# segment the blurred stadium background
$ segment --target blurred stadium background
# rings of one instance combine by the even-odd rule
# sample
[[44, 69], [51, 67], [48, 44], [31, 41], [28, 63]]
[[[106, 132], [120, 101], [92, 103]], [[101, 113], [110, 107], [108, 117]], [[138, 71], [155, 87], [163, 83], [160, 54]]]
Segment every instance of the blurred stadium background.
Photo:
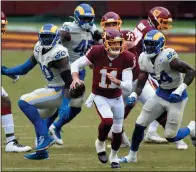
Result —
[[[181, 2], [173, 1], [156, 2], [156, 1], [149, 2], [123, 1], [57, 1], [1, 1], [1, 6], [2, 10], [6, 15], [9, 22], [7, 32], [2, 38], [2, 64], [8, 67], [23, 63], [31, 54], [34, 45], [37, 40], [37, 31], [44, 23], [53, 23], [59, 26], [66, 21], [73, 21], [68, 17], [73, 15], [74, 9], [79, 3], [84, 2], [91, 4], [95, 11], [96, 17], [95, 21], [99, 29], [100, 18], [105, 12], [112, 11], [118, 13], [123, 21], [122, 27], [128, 29], [133, 29], [138, 21], [147, 18], [148, 11], [155, 6], [162, 6], [168, 8], [171, 13], [174, 20], [173, 27], [167, 34], [167, 46], [175, 48], [181, 58], [190, 64], [195, 68], [195, 33], [196, 1]], [[4, 151], [4, 133], [2, 133], [2, 170], [5, 171], [82, 171], [110, 171], [109, 165], [102, 165], [98, 160], [95, 151], [94, 144], [97, 134], [97, 127], [99, 122], [99, 118], [96, 114], [95, 109], [88, 109], [84, 108], [82, 112], [70, 123], [64, 127], [62, 135], [64, 140], [64, 146], [59, 149], [55, 147], [50, 148], [50, 161], [28, 161], [23, 159], [23, 154], [6, 154]], [[150, 145], [142, 144], [139, 156], [139, 162], [136, 164], [127, 164], [123, 165], [121, 170], [125, 171], [195, 171], [195, 150], [188, 138], [184, 140], [189, 144], [189, 149], [185, 151], [178, 151], [174, 144], [164, 145]], [[34, 71], [30, 72], [27, 76], [22, 76], [20, 80], [16, 84], [12, 84], [10, 79], [6, 77], [2, 76], [2, 84], [11, 97], [15, 124], [15, 129], [16, 137], [19, 137], [22, 143], [30, 145], [34, 148], [34, 130], [31, 124], [18, 108], [17, 103], [20, 96], [33, 90], [44, 86], [45, 82], [41, 73], [37, 66]], [[195, 112], [195, 82], [189, 88], [189, 101], [185, 111], [184, 118], [182, 125], [185, 126], [190, 120], [194, 120]], [[141, 109], [141, 105], [139, 103], [125, 122], [125, 129], [129, 136], [132, 134], [134, 123]], [[88, 68], [87, 75], [85, 80], [87, 89], [87, 96], [90, 91], [92, 74]], [[119, 156], [126, 155], [129, 149], [120, 149]], [[163, 131], [160, 127], [159, 131], [162, 135]]]

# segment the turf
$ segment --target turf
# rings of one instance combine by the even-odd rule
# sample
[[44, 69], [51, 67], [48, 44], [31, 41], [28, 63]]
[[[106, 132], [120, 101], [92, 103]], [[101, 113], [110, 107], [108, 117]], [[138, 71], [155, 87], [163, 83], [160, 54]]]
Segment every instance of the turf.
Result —
[[[83, 107], [82, 112], [72, 121], [68, 125], [64, 126], [62, 135], [64, 142], [64, 146], [60, 148], [53, 147], [49, 148], [50, 160], [40, 161], [30, 161], [23, 158], [24, 153], [5, 153], [5, 147], [3, 143], [5, 142], [4, 132], [2, 130], [2, 170], [5, 171], [78, 171], [112, 171], [109, 164], [104, 165], [99, 162], [95, 150], [94, 142], [97, 136], [97, 127], [100, 121], [100, 120], [94, 108], [88, 109]], [[185, 140], [189, 146], [189, 150], [182, 151], [176, 150], [175, 144], [161, 145], [151, 145], [142, 143], [138, 156], [138, 163], [132, 164], [122, 164], [121, 171], [195, 171], [195, 150], [191, 143], [189, 136]], [[15, 128], [15, 135], [19, 138], [21, 143], [34, 147], [35, 134], [32, 125], [23, 113], [18, 109], [17, 102], [21, 95], [31, 92], [35, 89], [43, 87], [46, 85], [39, 67], [37, 66], [34, 70], [30, 72], [25, 76], [21, 76], [19, 82], [12, 84], [12, 81], [7, 77], [3, 76], [2, 78], [3, 86], [8, 93], [12, 101], [12, 107], [14, 116]], [[8, 67], [15, 66], [22, 63], [31, 55], [31, 51], [3, 51], [3, 58], [2, 63]], [[195, 83], [192, 83], [188, 90], [189, 96], [189, 100], [184, 113], [184, 118], [181, 126], [186, 126], [190, 120], [194, 120], [195, 116]], [[135, 121], [141, 110], [141, 106], [139, 103], [131, 113], [125, 123], [125, 130], [129, 137], [131, 137]], [[195, 54], [180, 54], [180, 57], [185, 61], [195, 67]], [[88, 68], [86, 80], [87, 95], [90, 93], [92, 73]], [[119, 151], [119, 157], [128, 154], [128, 148], [124, 148]], [[162, 135], [164, 130], [160, 127], [158, 132]]]

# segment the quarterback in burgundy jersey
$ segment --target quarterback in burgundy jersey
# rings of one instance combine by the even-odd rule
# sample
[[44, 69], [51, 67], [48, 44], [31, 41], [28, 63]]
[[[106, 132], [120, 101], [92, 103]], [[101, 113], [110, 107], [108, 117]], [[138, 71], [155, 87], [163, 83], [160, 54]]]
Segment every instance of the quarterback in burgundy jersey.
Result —
[[102, 163], [106, 163], [108, 160], [106, 153], [105, 146], [105, 141], [107, 138], [110, 129], [112, 129], [113, 138], [111, 144], [111, 152], [109, 158], [110, 163], [112, 168], [120, 168], [119, 160], [117, 154], [117, 152], [121, 144], [122, 134], [122, 129], [124, 117], [124, 105], [121, 90], [131, 92], [132, 90], [132, 84], [133, 76], [132, 72], [135, 68], [137, 62], [134, 54], [124, 49], [124, 40], [121, 33], [117, 29], [111, 28], [106, 30], [103, 35], [103, 45], [96, 45], [91, 47], [86, 54], [86, 55], [77, 60], [71, 65], [71, 69], [73, 81], [70, 88], [75, 89], [78, 84], [83, 84], [83, 81], [79, 80], [78, 73], [80, 68], [89, 65], [93, 65], [93, 75], [92, 92], [87, 100], [85, 104], [90, 107], [93, 101], [95, 105], [98, 113], [101, 118], [101, 122], [98, 128], [98, 137], [95, 143], [96, 150], [99, 159]]

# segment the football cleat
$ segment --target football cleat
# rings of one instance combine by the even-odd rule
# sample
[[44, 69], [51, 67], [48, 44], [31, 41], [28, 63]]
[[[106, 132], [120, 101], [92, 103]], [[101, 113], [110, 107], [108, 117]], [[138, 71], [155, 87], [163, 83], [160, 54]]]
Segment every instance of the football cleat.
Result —
[[47, 151], [45, 149], [44, 151], [40, 151], [29, 154], [24, 155], [25, 160], [26, 159], [33, 160], [42, 160], [49, 159], [49, 156]]
[[63, 145], [63, 141], [61, 137], [60, 132], [61, 130], [56, 128], [54, 124], [53, 124], [49, 127], [49, 131], [51, 135], [54, 139], [56, 144], [59, 145]]
[[184, 150], [188, 149], [188, 145], [182, 140], [178, 140], [180, 141], [176, 141], [175, 143], [178, 150]]
[[135, 162], [133, 163], [137, 162], [137, 156], [133, 156], [129, 155], [128, 156], [122, 157], [119, 159], [119, 162], [122, 163], [126, 163]]
[[119, 165], [119, 160], [117, 154], [113, 155], [115, 154], [112, 154], [112, 150], [109, 157], [110, 165], [111, 163], [111, 168], [121, 168], [120, 163]]
[[19, 144], [19, 142], [15, 139], [11, 141], [6, 144], [5, 149], [6, 152], [28, 152], [32, 150], [32, 148], [28, 146], [26, 146]]
[[195, 131], [196, 125], [195, 121], [191, 121], [187, 127], [190, 129], [190, 134], [189, 134], [191, 138], [192, 142], [192, 143], [196, 148], [196, 135]]
[[95, 144], [96, 150], [98, 157], [99, 160], [103, 163], [107, 163], [108, 159], [105, 149], [105, 142], [102, 142], [97, 139], [96, 138]]
[[39, 143], [35, 149], [37, 151], [45, 150], [46, 149], [55, 143], [55, 140], [51, 137], [48, 135], [43, 135], [45, 136], [40, 136], [39, 139]]
[[160, 137], [156, 132], [150, 133], [151, 132], [147, 132], [145, 135], [144, 139], [145, 143], [150, 143], [161, 144], [165, 144], [169, 142], [164, 138]]
[[111, 164], [111, 168], [121, 168], [120, 164], [116, 162], [112, 162]]

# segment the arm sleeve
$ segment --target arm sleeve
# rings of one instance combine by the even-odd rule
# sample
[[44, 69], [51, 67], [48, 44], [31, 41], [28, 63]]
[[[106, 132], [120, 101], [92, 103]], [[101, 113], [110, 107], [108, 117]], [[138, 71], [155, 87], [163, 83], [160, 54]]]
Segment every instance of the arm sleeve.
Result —
[[75, 62], [71, 64], [71, 74], [75, 72], [77, 72], [78, 74], [79, 70], [79, 69], [92, 64], [86, 56], [83, 56], [81, 57], [75, 61]]
[[6, 69], [6, 70], [5, 74], [8, 75], [24, 75], [26, 74], [35, 67], [37, 63], [33, 62], [32, 59], [28, 59], [24, 64], [11, 68]]
[[130, 68], [126, 68], [128, 69], [124, 69], [122, 73], [122, 80], [120, 86], [118, 87], [124, 91], [131, 92], [132, 92], [132, 82], [133, 78], [132, 69]]

